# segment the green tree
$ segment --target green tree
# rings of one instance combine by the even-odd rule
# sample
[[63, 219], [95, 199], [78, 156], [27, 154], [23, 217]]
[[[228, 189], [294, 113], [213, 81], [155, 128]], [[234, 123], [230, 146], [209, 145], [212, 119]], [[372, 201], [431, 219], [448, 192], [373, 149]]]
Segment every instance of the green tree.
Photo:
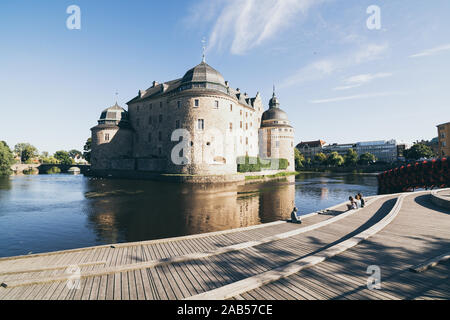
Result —
[[91, 161], [91, 151], [92, 139], [90, 138], [88, 138], [84, 146], [84, 151], [83, 155], [84, 159], [90, 163]]
[[14, 162], [14, 157], [8, 145], [4, 141], [0, 141], [0, 176], [6, 176], [11, 174], [12, 173], [11, 166]]
[[340, 165], [344, 164], [344, 158], [336, 152], [332, 152], [328, 157], [326, 162], [327, 162], [328, 165], [333, 166], [342, 166]]
[[73, 149], [68, 152], [68, 153], [70, 157], [74, 159], [74, 158], [78, 156], [82, 156], [83, 155], [82, 152], [75, 149]]
[[54, 154], [54, 158], [56, 158], [61, 164], [65, 165], [69, 165], [74, 164], [74, 162], [72, 158], [70, 158], [69, 153], [61, 150], [62, 151], [58, 151]]
[[41, 158], [41, 163], [44, 164], [59, 164], [60, 162], [59, 160], [52, 156], [50, 157]]
[[38, 151], [37, 148], [28, 143], [17, 143], [14, 148], [14, 152], [19, 156], [20, 156], [22, 162], [27, 162], [32, 159], [36, 157], [38, 155]]
[[327, 156], [323, 153], [319, 153], [314, 156], [314, 164], [318, 165], [322, 165], [326, 164], [327, 158]]
[[369, 165], [370, 163], [374, 163], [377, 159], [374, 155], [368, 152], [363, 154], [359, 157], [359, 163], [365, 165]]
[[421, 143], [418, 143], [413, 145], [410, 149], [405, 150], [404, 154], [407, 159], [417, 160], [421, 158], [431, 158], [435, 155], [430, 147], [426, 145]]
[[348, 166], [354, 166], [357, 164], [358, 160], [358, 156], [356, 151], [352, 149], [348, 149], [347, 153], [344, 158], [345, 165]]
[[297, 170], [298, 172], [299, 169], [304, 167], [305, 162], [305, 158], [303, 154], [296, 148], [294, 148], [295, 166], [295, 170]]

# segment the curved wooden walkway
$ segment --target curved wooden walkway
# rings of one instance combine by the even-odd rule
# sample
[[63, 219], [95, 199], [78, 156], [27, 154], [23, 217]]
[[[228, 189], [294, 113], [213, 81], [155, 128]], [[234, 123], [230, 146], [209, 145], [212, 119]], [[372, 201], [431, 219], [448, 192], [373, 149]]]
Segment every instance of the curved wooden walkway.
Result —
[[[187, 237], [123, 244], [0, 259], [0, 282], [5, 285], [0, 288], [0, 299], [163, 299], [208, 298], [209, 292], [217, 291], [244, 280], [254, 278], [283, 266], [288, 266], [302, 259], [312, 259], [355, 238], [383, 221], [399, 201], [399, 195], [373, 197], [364, 209], [344, 212], [344, 205], [336, 206], [325, 214], [312, 214], [305, 218], [302, 225], [278, 222], [252, 227]], [[432, 207], [428, 200], [429, 192], [407, 194], [395, 220], [387, 227], [356, 246], [310, 268], [234, 296], [238, 299], [337, 299], [382, 298], [386, 299], [408, 297], [415, 294], [407, 285], [410, 275], [400, 273], [406, 269], [449, 250], [450, 215], [445, 210]], [[415, 276], [425, 284], [427, 276], [438, 282], [440, 286], [433, 286], [432, 297], [448, 296], [448, 278], [439, 276], [448, 265], [444, 263]], [[369, 276], [365, 273], [368, 263], [382, 266], [382, 290], [373, 292], [361, 287]], [[69, 289], [67, 283], [74, 280], [66, 268], [72, 265], [79, 267], [81, 277], [79, 289]], [[385, 291], [384, 286], [398, 290], [400, 281], [405, 281], [404, 289], [410, 296], [400, 294], [396, 291]]]

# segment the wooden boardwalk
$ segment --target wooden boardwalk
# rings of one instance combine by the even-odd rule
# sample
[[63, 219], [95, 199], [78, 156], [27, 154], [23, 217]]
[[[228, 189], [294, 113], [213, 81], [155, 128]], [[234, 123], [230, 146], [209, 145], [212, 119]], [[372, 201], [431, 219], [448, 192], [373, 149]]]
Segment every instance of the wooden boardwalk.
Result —
[[[450, 251], [450, 211], [431, 204], [429, 191], [404, 195], [374, 196], [365, 208], [346, 212], [345, 205], [336, 206], [324, 214], [312, 214], [303, 219], [303, 224], [299, 225], [283, 222], [277, 222], [259, 226], [193, 236], [142, 242], [101, 246], [81, 249], [0, 259], [0, 299], [31, 299], [112, 300], [209, 298], [219, 296], [225, 292], [224, 297], [239, 299], [357, 299], [450, 298], [449, 265], [447, 260], [419, 274], [408, 269]], [[315, 261], [309, 268], [290, 274], [280, 274], [278, 278], [258, 285], [260, 278], [286, 266], [286, 270], [304, 260]], [[366, 270], [369, 265], [378, 265], [381, 270], [381, 290], [368, 290], [366, 285], [368, 276]], [[348, 243], [354, 246], [342, 252], [337, 252], [319, 263], [318, 257]], [[233, 290], [246, 281], [256, 283], [251, 290]], [[370, 238], [356, 244], [354, 239], [370, 231]], [[79, 288], [70, 288], [70, 284], [76, 284], [76, 267], [80, 274]], [[377, 230], [385, 221], [387, 225], [383, 229]], [[386, 220], [391, 214], [393, 221]]]

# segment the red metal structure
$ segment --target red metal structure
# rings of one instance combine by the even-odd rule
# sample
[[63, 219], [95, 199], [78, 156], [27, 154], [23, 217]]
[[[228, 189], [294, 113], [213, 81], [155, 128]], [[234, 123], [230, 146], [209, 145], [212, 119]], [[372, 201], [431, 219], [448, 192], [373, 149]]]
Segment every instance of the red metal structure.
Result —
[[418, 162], [406, 165], [386, 171], [378, 175], [379, 194], [386, 194], [402, 192], [412, 191], [418, 188], [428, 189], [450, 187], [449, 159], [445, 158], [440, 159]]

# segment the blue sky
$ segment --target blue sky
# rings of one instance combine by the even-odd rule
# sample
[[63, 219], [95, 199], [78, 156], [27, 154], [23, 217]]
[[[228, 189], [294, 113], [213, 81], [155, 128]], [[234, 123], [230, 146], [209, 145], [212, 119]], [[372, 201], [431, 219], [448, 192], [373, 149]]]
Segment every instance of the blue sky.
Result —
[[[0, 5], [0, 140], [6, 140], [10, 146], [20, 142], [30, 142], [40, 150], [52, 152], [62, 149], [82, 148], [102, 110], [115, 103], [115, 91], [119, 91], [119, 103], [123, 106], [141, 90], [148, 88], [153, 80], [166, 81], [181, 77], [189, 69], [201, 61], [201, 38], [207, 38], [207, 62], [222, 73], [234, 88], [238, 87], [253, 96], [259, 91], [267, 108], [274, 83], [283, 109], [287, 112], [295, 128], [297, 142], [318, 139], [340, 143], [394, 138], [408, 142], [437, 136], [436, 124], [450, 121], [450, 93], [449, 86], [450, 64], [450, 0], [421, 1], [345, 0], [179, 0], [153, 1], [59, 0], [23, 1], [1, 0]], [[74, 4], [81, 8], [81, 30], [70, 30], [66, 28], [67, 7]], [[369, 16], [366, 11], [371, 4], [381, 8], [381, 29], [370, 31], [365, 23]]]

